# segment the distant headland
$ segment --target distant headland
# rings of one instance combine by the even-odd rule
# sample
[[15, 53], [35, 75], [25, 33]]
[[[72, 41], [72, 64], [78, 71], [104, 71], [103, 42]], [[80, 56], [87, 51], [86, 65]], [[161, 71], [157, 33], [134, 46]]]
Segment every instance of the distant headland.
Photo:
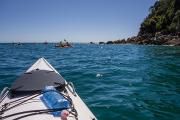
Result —
[[131, 44], [150, 45], [180, 45], [180, 0], [157, 0], [154, 5], [149, 8], [149, 14], [144, 20], [141, 24], [139, 32], [137, 36], [131, 37], [127, 39], [122, 39], [113, 41], [103, 42], [99, 42], [99, 44]]

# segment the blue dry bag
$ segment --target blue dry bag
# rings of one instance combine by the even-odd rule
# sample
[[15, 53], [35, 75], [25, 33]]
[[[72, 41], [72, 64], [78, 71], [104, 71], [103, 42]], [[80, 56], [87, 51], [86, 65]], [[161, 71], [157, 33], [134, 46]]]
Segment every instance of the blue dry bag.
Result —
[[[59, 93], [58, 92], [53, 86], [48, 86], [43, 90], [43, 94], [41, 98], [41, 99], [46, 106], [51, 109], [55, 109], [59, 108], [57, 109], [66, 108], [66, 109], [70, 108], [70, 102], [66, 99]], [[56, 117], [60, 117], [61, 111], [56, 111], [58, 112], [52, 112], [53, 116]]]

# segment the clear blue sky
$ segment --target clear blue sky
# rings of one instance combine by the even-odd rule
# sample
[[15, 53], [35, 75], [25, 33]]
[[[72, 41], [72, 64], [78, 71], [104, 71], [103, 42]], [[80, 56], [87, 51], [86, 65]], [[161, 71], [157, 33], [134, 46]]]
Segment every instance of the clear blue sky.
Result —
[[125, 38], [137, 35], [140, 25], [143, 20], [148, 14], [149, 7], [153, 5], [156, 0], [0, 0], [0, 42], [42, 42], [46, 41], [53, 42], [62, 40], [65, 38], [72, 42], [88, 42], [92, 41], [96, 42], [103, 41], [113, 40]]

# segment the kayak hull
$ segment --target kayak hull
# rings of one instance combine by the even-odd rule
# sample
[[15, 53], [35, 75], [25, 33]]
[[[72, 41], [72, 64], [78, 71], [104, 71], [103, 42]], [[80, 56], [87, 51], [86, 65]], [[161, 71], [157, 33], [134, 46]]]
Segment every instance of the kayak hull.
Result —
[[[47, 108], [43, 103], [40, 98], [41, 98], [42, 94], [37, 95], [39, 94], [38, 93], [31, 96], [25, 95], [13, 98], [12, 99], [11, 94], [9, 90], [7, 89], [6, 91], [5, 89], [1, 95], [0, 107], [1, 109], [2, 110], [5, 104], [14, 101], [18, 101], [12, 104], [14, 104], [15, 105], [20, 103], [23, 102], [22, 104], [18, 105], [17, 106], [10, 109], [1, 114], [1, 117], [8, 116], [14, 114], [20, 113], [24, 111], [32, 111], [36, 110], [47, 109]], [[77, 112], [77, 117], [74, 117], [76, 116], [70, 114], [67, 118], [67, 120], [77, 120], [78, 117], [78, 120], [96, 120], [96, 118], [90, 110], [82, 100], [79, 96], [74, 90], [72, 86], [72, 85], [67, 84], [66, 88], [66, 92], [60, 92], [63, 94], [68, 95], [71, 99], [74, 107]], [[22, 114], [16, 115], [14, 115], [10, 117], [5, 118], [4, 120], [14, 120], [19, 117], [20, 119], [21, 120], [59, 120], [61, 119], [59, 115], [59, 117], [54, 117], [52, 114], [48, 113], [37, 114], [29, 115], [29, 113], [24, 113], [23, 116], [27, 116], [21, 118]], [[26, 71], [27, 73], [37, 69], [42, 70], [54, 71], [60, 75], [44, 58], [41, 58], [36, 62]], [[65, 81], [66, 83], [68, 82], [66, 81]], [[6, 107], [9, 108], [9, 106]]]

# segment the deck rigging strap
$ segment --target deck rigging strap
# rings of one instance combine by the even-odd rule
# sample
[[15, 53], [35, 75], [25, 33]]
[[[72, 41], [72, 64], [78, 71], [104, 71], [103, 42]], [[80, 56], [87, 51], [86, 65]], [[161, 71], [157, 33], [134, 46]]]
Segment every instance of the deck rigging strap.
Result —
[[[68, 108], [57, 108], [55, 109], [47, 109], [35, 110], [25, 111], [12, 114], [6, 116], [0, 117], [0, 120], [3, 119], [4, 119], [17, 115], [29, 113], [31, 113], [31, 115], [35, 114], [46, 113], [58, 111], [60, 111]], [[19, 116], [22, 117], [24, 116]], [[30, 114], [28, 114], [28, 115], [29, 115]], [[16, 119], [17, 119], [17, 118], [16, 117]]]
[[[11, 107], [7, 108], [8, 104], [9, 106], [11, 102], [9, 103], [5, 103], [2, 107], [0, 113], [0, 115], [9, 110], [24, 103], [27, 101], [32, 99], [40, 95], [41, 94], [37, 94], [33, 96], [15, 105]], [[17, 99], [19, 100], [11, 101], [13, 102], [11, 103], [16, 102], [20, 100], [23, 100], [21, 99]], [[23, 99], [27, 98], [28, 97], [24, 97]]]
[[[43, 93], [38, 93], [40, 94], [36, 94], [32, 96], [33, 95], [29, 95], [18, 99], [4, 104], [1, 109], [0, 114], [1, 115], [5, 112], [24, 103], [42, 94]], [[16, 118], [12, 120], [16, 120], [26, 117], [33, 115], [46, 113], [58, 111], [64, 110], [66, 108], [58, 108], [56, 109], [51, 109], [35, 110], [27, 111], [16, 113], [2, 117], [3, 116], [0, 116], [0, 120], [10, 117], [14, 116], [15, 115], [23, 114], [28, 113], [32, 113], [30, 114], [21, 116], [17, 118]], [[62, 95], [70, 102], [71, 106], [71, 111], [69, 111], [71, 115], [72, 114], [76, 119], [77, 120], [78, 120], [78, 114], [76, 110], [72, 101], [72, 100], [69, 95], [65, 95], [60, 92], [58, 93]], [[24, 99], [26, 99], [26, 100], [25, 100], [9, 108], [7, 108], [10, 104], [18, 102]], [[28, 98], [28, 97], [31, 97], [29, 98]]]
[[[34, 96], [31, 95], [33, 94], [23, 97], [22, 97], [16, 100], [12, 101], [8, 103], [6, 103], [3, 105], [2, 106], [0, 111], [0, 115], [4, 113], [4, 112], [9, 110], [17, 106], [22, 104], [23, 103], [36, 97], [42, 94], [41, 92], [39, 93], [35, 93], [35, 96], [33, 93]], [[8, 106], [13, 103], [19, 102], [19, 100], [20, 102], [20, 103], [13, 106], [7, 109]], [[21, 100], [25, 99], [27, 100], [25, 100], [21, 102], [20, 100]], [[27, 98], [30, 97], [29, 99], [27, 99], [25, 98]], [[60, 87], [60, 84], [59, 85]], [[43, 91], [43, 93], [44, 93], [44, 92]], [[59, 93], [60, 93], [60, 92], [59, 91]], [[36, 96], [36, 94], [37, 94], [37, 95]], [[32, 96], [33, 97], [31, 97], [31, 96]]]
[[[32, 96], [33, 95], [27, 95], [29, 96], [22, 97], [13, 101], [6, 103], [3, 105], [2, 106], [2, 107], [6, 105], [9, 105], [13, 103], [19, 102], [19, 101]], [[1, 108], [1, 107], [0, 106], [0, 108]]]
[[[72, 82], [68, 82], [67, 85], [66, 85], [70, 92], [75, 96], [77, 96], [76, 93], [74, 86]], [[70, 88], [70, 87], [72, 87]], [[71, 89], [72, 88], [72, 89]]]
[[[69, 95], [65, 95], [61, 93], [60, 94], [70, 102], [71, 106], [71, 111], [69, 111], [70, 113], [71, 114], [75, 116], [76, 120], [78, 120], [78, 115], [77, 111], [74, 106], [73, 102]], [[65, 92], [67, 92], [67, 91], [65, 87]], [[67, 85], [68, 87], [68, 84]]]

